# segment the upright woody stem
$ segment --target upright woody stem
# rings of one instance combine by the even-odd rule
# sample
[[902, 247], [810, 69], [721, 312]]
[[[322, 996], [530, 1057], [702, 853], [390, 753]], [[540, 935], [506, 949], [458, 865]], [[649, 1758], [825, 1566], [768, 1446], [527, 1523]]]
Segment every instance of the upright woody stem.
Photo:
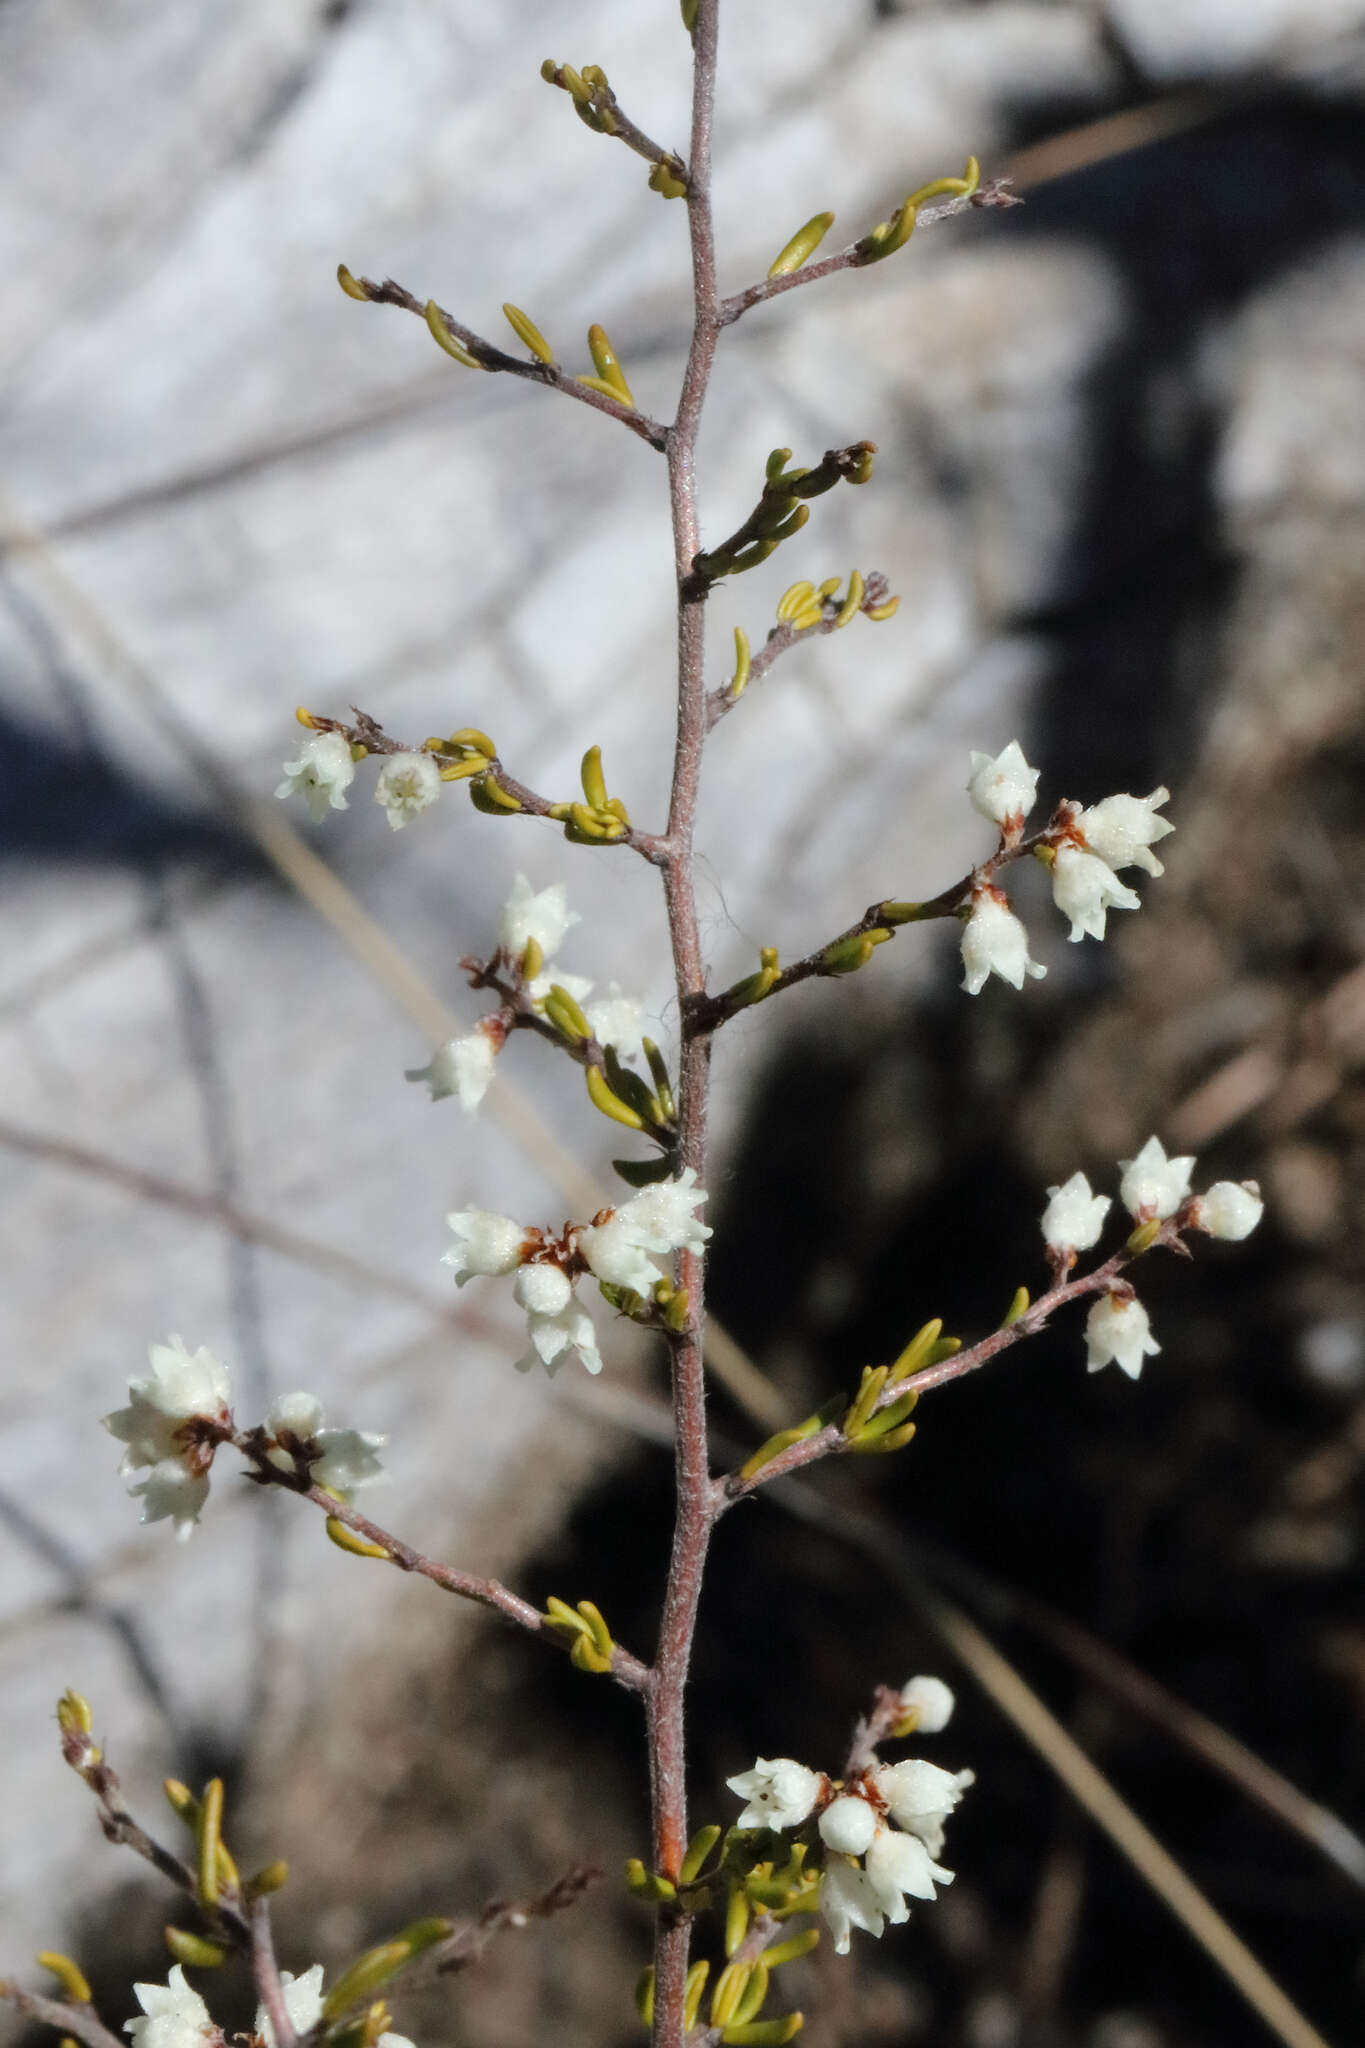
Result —
[[[663, 877], [680, 1012], [684, 1019], [704, 983], [693, 875], [693, 833], [705, 736], [704, 599], [689, 582], [699, 543], [694, 448], [722, 320], [717, 288], [711, 198], [711, 137], [716, 65], [718, 0], [700, 0], [693, 31], [694, 86], [687, 200], [694, 290], [694, 327], [676, 418], [667, 435], [667, 455], [678, 599], [678, 683], [676, 745]], [[676, 1879], [687, 1842], [684, 1697], [696, 1615], [713, 1516], [708, 1464], [703, 1356], [704, 1266], [700, 1253], [683, 1252], [678, 1277], [690, 1301], [686, 1327], [671, 1342], [676, 1478], [675, 1528], [659, 1640], [648, 1702], [648, 1720], [655, 1866], [662, 1875]], [[660, 1912], [655, 1944], [655, 2048], [682, 2048], [689, 1931], [685, 1916]], [[680, 1059], [678, 1165], [704, 1174], [710, 1049], [709, 1035], [689, 1032], [685, 1021]]]

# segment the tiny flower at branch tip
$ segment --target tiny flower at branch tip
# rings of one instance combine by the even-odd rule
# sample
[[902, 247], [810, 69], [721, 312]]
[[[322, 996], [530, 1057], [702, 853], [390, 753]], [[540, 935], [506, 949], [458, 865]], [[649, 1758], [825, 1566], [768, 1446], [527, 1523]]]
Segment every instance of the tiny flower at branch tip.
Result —
[[1132, 1160], [1121, 1161], [1120, 1199], [1136, 1223], [1166, 1220], [1175, 1214], [1189, 1195], [1190, 1174], [1196, 1162], [1193, 1155], [1168, 1158], [1159, 1139], [1152, 1135]]
[[314, 1395], [300, 1390], [276, 1398], [268, 1412], [263, 1427], [273, 1442], [266, 1455], [280, 1470], [297, 1471], [302, 1464], [310, 1481], [339, 1496], [346, 1497], [369, 1486], [388, 1482], [377, 1454], [388, 1441], [386, 1434], [325, 1428], [322, 1405]]
[[945, 1682], [933, 1676], [917, 1675], [902, 1687], [900, 1697], [902, 1708], [908, 1713], [915, 1713], [915, 1733], [931, 1734], [941, 1732], [947, 1725], [955, 1708], [955, 1695]]
[[1093, 1193], [1086, 1175], [1078, 1170], [1064, 1184], [1048, 1188], [1049, 1201], [1041, 1219], [1041, 1229], [1048, 1247], [1059, 1254], [1090, 1249], [1098, 1242], [1112, 1198]]
[[432, 1103], [455, 1095], [465, 1111], [471, 1114], [479, 1108], [491, 1081], [503, 1034], [497, 1035], [481, 1024], [465, 1035], [445, 1041], [425, 1068], [405, 1070], [405, 1079], [415, 1083], [427, 1083]]
[[1040, 771], [1029, 766], [1018, 740], [1012, 740], [996, 757], [974, 750], [970, 756], [971, 775], [967, 787], [970, 802], [979, 813], [1004, 829], [1020, 826], [1034, 804]]
[[[301, 2037], [312, 2032], [322, 2018], [324, 1999], [322, 1987], [324, 1972], [322, 1964], [316, 1964], [299, 1977], [285, 1970], [280, 1973], [281, 1988], [286, 2012], [296, 2035]], [[277, 2048], [275, 2031], [264, 2003], [257, 2007], [253, 2033], [265, 2043], [265, 2048]], [[407, 2038], [391, 2032], [383, 2032], [378, 2037], [374, 2048], [414, 2048]]]
[[130, 1495], [143, 1500], [143, 1523], [171, 1519], [179, 1541], [188, 1539], [210, 1491], [208, 1474], [217, 1444], [231, 1428], [229, 1372], [205, 1346], [190, 1354], [181, 1337], [173, 1335], [166, 1344], [149, 1346], [150, 1373], [129, 1381], [129, 1406], [102, 1418], [104, 1427], [127, 1446], [119, 1465], [120, 1477], [149, 1466], [149, 1476], [128, 1488]]
[[341, 734], [333, 732], [313, 733], [303, 742], [298, 757], [283, 764], [284, 778], [274, 792], [279, 799], [302, 793], [307, 803], [313, 822], [321, 822], [330, 811], [348, 808], [346, 793], [356, 773], [349, 744]]
[[1046, 973], [1046, 967], [1033, 961], [1028, 954], [1028, 932], [1011, 910], [1003, 893], [990, 884], [979, 884], [972, 892], [970, 914], [962, 926], [961, 947], [964, 970], [963, 989], [974, 995], [979, 993], [992, 972], [1020, 990], [1026, 977], [1040, 980]]
[[556, 882], [537, 894], [523, 874], [517, 873], [501, 914], [499, 931], [500, 945], [511, 959], [520, 960], [532, 938], [536, 941], [545, 959], [551, 958], [559, 949], [570, 928], [581, 921], [578, 914], [569, 910], [564, 885]]
[[1242, 1241], [1258, 1226], [1265, 1207], [1256, 1181], [1241, 1182], [1222, 1181], [1214, 1184], [1194, 1201], [1191, 1221], [1193, 1227], [1215, 1238], [1232, 1241]]
[[530, 1242], [530, 1233], [511, 1219], [492, 1212], [471, 1209], [449, 1214], [445, 1220], [459, 1241], [443, 1257], [442, 1262], [454, 1268], [457, 1286], [463, 1286], [471, 1278], [478, 1276], [498, 1277], [516, 1271]]
[[390, 828], [397, 832], [432, 805], [441, 794], [443, 786], [438, 762], [429, 752], [390, 754], [385, 760], [377, 780], [374, 800], [384, 808]]
[[1156, 813], [1169, 799], [1169, 790], [1161, 786], [1144, 799], [1118, 793], [1081, 812], [1074, 823], [1089, 851], [1114, 870], [1136, 865], [1156, 877], [1164, 872], [1163, 864], [1151, 852], [1151, 844], [1175, 830], [1172, 822]]
[[969, 1770], [952, 1772], [923, 1759], [911, 1758], [892, 1765], [878, 1765], [872, 1773], [872, 1782], [896, 1825], [921, 1840], [933, 1858], [942, 1854], [945, 1824], [966, 1790], [975, 1783], [975, 1774]]
[[746, 1802], [736, 1824], [742, 1828], [766, 1827], [782, 1831], [798, 1826], [811, 1815], [827, 1783], [823, 1775], [789, 1758], [767, 1759], [759, 1758], [752, 1769], [727, 1779], [727, 1788]]
[[862, 1855], [870, 1848], [878, 1830], [877, 1815], [867, 1800], [856, 1795], [844, 1794], [834, 1799], [819, 1815], [818, 1828], [821, 1838], [827, 1847], [840, 1854]]
[[636, 1058], [642, 1053], [643, 1021], [642, 1003], [636, 998], [624, 995], [616, 983], [612, 983], [606, 996], [586, 1006], [585, 1015], [596, 1040], [604, 1046], [611, 1046], [621, 1058]]
[[1096, 855], [1065, 842], [1056, 847], [1051, 868], [1053, 898], [1058, 909], [1071, 920], [1070, 941], [1078, 942], [1087, 935], [1102, 940], [1106, 934], [1106, 916], [1109, 908], [1133, 910], [1142, 907], [1139, 895], [1120, 881], [1112, 869]]
[[1112, 1361], [1134, 1381], [1140, 1376], [1144, 1357], [1159, 1354], [1161, 1347], [1152, 1336], [1147, 1311], [1131, 1292], [1126, 1296], [1106, 1291], [1092, 1306], [1085, 1325], [1088, 1370], [1093, 1373]]

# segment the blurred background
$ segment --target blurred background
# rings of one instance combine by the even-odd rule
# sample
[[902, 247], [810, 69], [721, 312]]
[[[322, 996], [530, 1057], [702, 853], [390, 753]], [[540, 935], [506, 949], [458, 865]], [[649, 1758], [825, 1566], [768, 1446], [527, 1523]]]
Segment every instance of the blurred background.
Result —
[[[902, 609], [793, 654], [718, 732], [707, 765], [699, 877], [713, 986], [749, 969], [762, 943], [799, 955], [882, 896], [933, 894], [988, 847], [963, 794], [968, 750], [1022, 738], [1047, 800], [1172, 787], [1167, 873], [1104, 945], [1069, 946], [1036, 876], [1015, 888], [1048, 980], [964, 999], [951, 932], [907, 930], [855, 981], [812, 985], [726, 1029], [717, 1061], [714, 1308], [797, 1414], [938, 1315], [969, 1339], [994, 1325], [1017, 1283], [1038, 1287], [1042, 1189], [1082, 1166], [1100, 1186], [1149, 1133], [1268, 1194], [1258, 1237], [1143, 1276], [1161, 1351], [1139, 1383], [1086, 1376], [1075, 1323], [923, 1407], [916, 1444], [884, 1469], [822, 1472], [813, 1522], [770, 1500], [724, 1523], [704, 1612], [692, 1717], [695, 1814], [730, 1817], [721, 1780], [762, 1752], [835, 1768], [875, 1683], [941, 1670], [961, 1701], [933, 1756], [979, 1774], [949, 1838], [957, 1884], [905, 1932], [788, 1974], [818, 2048], [1196, 2048], [1273, 2038], [953, 1654], [953, 1613], [970, 1613], [1334, 2044], [1360, 2037], [1365, 1971], [1365, 1618], [1360, 1597], [1365, 1331], [1365, 8], [1357, 0], [726, 2], [716, 135], [723, 287], [759, 277], [797, 223], [828, 206], [851, 236], [973, 150], [1029, 203], [924, 229], [895, 262], [784, 298], [726, 335], [702, 444], [708, 537], [744, 515], [769, 448], [878, 443], [873, 486], [824, 498], [798, 544], [712, 601], [716, 680], [738, 623], [758, 640], [790, 578], [882, 569]], [[390, 835], [363, 787], [321, 833], [272, 797], [298, 705], [366, 709], [406, 739], [475, 723], [532, 786], [565, 796], [592, 741], [638, 819], [662, 814], [671, 734], [670, 554], [658, 458], [587, 410], [450, 364], [416, 320], [342, 299], [334, 265], [398, 279], [499, 341], [501, 300], [523, 304], [575, 369], [602, 320], [646, 409], [669, 415], [687, 335], [684, 216], [537, 76], [541, 57], [604, 64], [626, 109], [665, 145], [686, 145], [687, 53], [673, 0], [4, 1], [0, 8], [0, 1181], [6, 1255], [0, 1446], [0, 1910], [7, 1974], [47, 1945], [78, 1952], [116, 2025], [135, 1977], [164, 1977], [165, 1890], [98, 1839], [88, 1796], [57, 1759], [52, 1702], [78, 1685], [143, 1818], [158, 1824], [162, 1776], [226, 1776], [234, 1847], [294, 1868], [278, 1917], [285, 1965], [341, 1961], [411, 1916], [544, 1889], [577, 1859], [615, 1871], [647, 1838], [634, 1706], [436, 1594], [339, 1555], [310, 1515], [251, 1495], [225, 1466], [192, 1543], [138, 1528], [98, 1418], [171, 1329], [232, 1363], [241, 1419], [302, 1384], [341, 1422], [390, 1432], [394, 1486], [375, 1511], [425, 1549], [529, 1591], [597, 1599], [621, 1640], [647, 1648], [667, 1549], [671, 1466], [653, 1431], [660, 1367], [608, 1321], [602, 1383], [518, 1379], [504, 1289], [448, 1289], [443, 1211], [468, 1202], [558, 1223], [617, 1149], [561, 1066], [514, 1042], [477, 1123], [402, 1079], [477, 1009], [456, 960], [490, 946], [511, 876], [565, 880], [581, 916], [563, 964], [642, 994], [665, 1046], [676, 1027], [653, 879], [641, 864], [446, 800], [412, 830]], [[613, 1882], [398, 2011], [419, 2044], [626, 2044], [647, 1929]], [[716, 1425], [742, 1446], [764, 1433], [721, 1391]], [[1199, 1714], [1250, 1747], [1232, 1781]], [[251, 2011], [228, 1977], [205, 1986], [228, 2024]]]

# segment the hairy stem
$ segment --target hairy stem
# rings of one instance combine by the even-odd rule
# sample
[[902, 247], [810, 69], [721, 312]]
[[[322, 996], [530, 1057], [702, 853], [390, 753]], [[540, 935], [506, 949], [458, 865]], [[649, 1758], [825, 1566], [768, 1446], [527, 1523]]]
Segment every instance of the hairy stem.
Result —
[[[678, 604], [678, 674], [676, 742], [664, 874], [665, 895], [680, 1012], [701, 993], [704, 984], [693, 875], [693, 836], [707, 721], [704, 657], [705, 596], [691, 581], [692, 562], [700, 547], [695, 476], [697, 434], [721, 324], [711, 204], [711, 138], [716, 64], [718, 0], [700, 0], [693, 32], [694, 80], [688, 199], [695, 323], [677, 413], [666, 444]], [[659, 1641], [648, 1701], [648, 1721], [655, 1866], [662, 1874], [676, 1879], [687, 1841], [684, 1698], [695, 1622], [712, 1520], [703, 1368], [704, 1266], [701, 1255], [687, 1251], [680, 1256], [679, 1279], [690, 1301], [686, 1325], [671, 1345], [676, 1474], [675, 1526]], [[689, 1930], [685, 1916], [661, 1912], [655, 1937], [655, 2048], [682, 2048]], [[684, 1032], [680, 1058], [678, 1168], [704, 1173], [710, 1052], [708, 1037]]]

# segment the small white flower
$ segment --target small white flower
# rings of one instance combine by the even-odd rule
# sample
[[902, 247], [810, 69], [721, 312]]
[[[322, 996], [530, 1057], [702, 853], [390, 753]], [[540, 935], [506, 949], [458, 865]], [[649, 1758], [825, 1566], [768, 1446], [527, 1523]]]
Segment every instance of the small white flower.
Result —
[[482, 1025], [465, 1035], [445, 1041], [424, 1069], [405, 1070], [406, 1080], [427, 1083], [433, 1103], [455, 1094], [464, 1110], [472, 1112], [478, 1108], [491, 1081], [500, 1046]]
[[680, 1177], [651, 1185], [619, 1207], [605, 1224], [585, 1227], [578, 1235], [578, 1247], [596, 1278], [646, 1295], [663, 1274], [648, 1255], [662, 1258], [677, 1250], [701, 1251], [712, 1232], [692, 1212], [708, 1198], [705, 1190], [696, 1187], [696, 1170], [687, 1167]]
[[547, 1261], [533, 1264], [524, 1264], [519, 1268], [514, 1285], [514, 1294], [518, 1304], [530, 1314], [553, 1317], [560, 1315], [568, 1305], [573, 1295], [572, 1283], [559, 1266]]
[[274, 791], [278, 798], [287, 798], [296, 793], [305, 796], [313, 822], [321, 822], [330, 810], [348, 808], [345, 792], [355, 777], [355, 767], [348, 742], [337, 732], [314, 733], [304, 741], [297, 759], [283, 764], [284, 778]]
[[842, 1854], [861, 1855], [871, 1846], [878, 1829], [877, 1815], [867, 1800], [854, 1794], [843, 1794], [833, 1800], [820, 1814], [818, 1825], [820, 1835], [827, 1848]]
[[268, 1435], [278, 1440], [266, 1451], [270, 1461], [286, 1472], [296, 1470], [303, 1455], [311, 1481], [346, 1497], [368, 1486], [388, 1480], [376, 1453], [388, 1442], [387, 1435], [352, 1430], [324, 1428], [323, 1408], [317, 1397], [302, 1390], [277, 1397], [267, 1413], [264, 1426]]
[[1125, 1299], [1111, 1293], [1104, 1293], [1090, 1310], [1085, 1328], [1088, 1351], [1087, 1362], [1089, 1372], [1098, 1371], [1112, 1360], [1133, 1380], [1139, 1378], [1144, 1357], [1158, 1354], [1161, 1348], [1151, 1335], [1149, 1318], [1145, 1309], [1135, 1297]]
[[503, 1276], [517, 1270], [528, 1235], [524, 1227], [511, 1219], [494, 1213], [471, 1209], [449, 1214], [446, 1219], [458, 1242], [443, 1257], [442, 1262], [454, 1268], [457, 1286], [462, 1286], [473, 1276]]
[[[524, 876], [518, 872], [501, 914], [499, 936], [501, 948], [513, 959], [519, 959], [532, 939], [536, 940], [544, 957], [548, 959], [558, 951], [569, 929], [580, 921], [578, 914], [568, 910], [565, 885], [556, 882], [537, 894]], [[563, 975], [552, 978], [565, 982]]]
[[728, 1789], [746, 1802], [736, 1824], [742, 1828], [765, 1827], [781, 1831], [800, 1825], [813, 1811], [825, 1783], [822, 1775], [789, 1758], [767, 1759], [758, 1758], [752, 1769], [726, 1780]]
[[642, 1052], [642, 1005], [638, 998], [623, 995], [618, 985], [613, 982], [607, 995], [586, 1006], [585, 1015], [595, 1038], [604, 1046], [611, 1046], [622, 1059], [636, 1058]]
[[916, 1732], [928, 1734], [939, 1733], [948, 1723], [955, 1708], [955, 1696], [946, 1683], [936, 1677], [920, 1675], [913, 1678], [902, 1688], [900, 1696], [902, 1708], [908, 1713], [914, 1712]]
[[[311, 2031], [321, 2018], [323, 2005], [323, 1965], [317, 1963], [299, 1978], [284, 1970], [280, 1973], [284, 2005], [296, 2035], [301, 2036]], [[265, 2005], [257, 2007], [253, 2033], [263, 2038], [268, 2048], [276, 2048], [276, 2036]], [[405, 2037], [386, 2031], [378, 2037], [377, 2048], [414, 2048]]]
[[437, 761], [429, 752], [396, 754], [387, 756], [377, 779], [375, 799], [385, 810], [390, 827], [395, 831], [402, 829], [409, 821], [431, 806], [441, 794], [443, 786]]
[[630, 1290], [647, 1297], [663, 1275], [659, 1267], [641, 1247], [619, 1211], [603, 1225], [589, 1226], [579, 1233], [579, 1246], [595, 1278], [610, 1285]]
[[603, 1362], [595, 1340], [595, 1329], [590, 1316], [569, 1290], [569, 1298], [561, 1310], [552, 1314], [529, 1309], [526, 1317], [532, 1349], [515, 1363], [520, 1372], [530, 1371], [539, 1362], [553, 1378], [566, 1354], [575, 1351], [586, 1370], [594, 1376], [601, 1371]]
[[971, 803], [980, 814], [1004, 828], [1014, 822], [1020, 823], [1033, 807], [1040, 771], [1029, 767], [1018, 740], [1012, 740], [996, 758], [974, 750], [970, 756], [971, 774], [967, 787]]
[[1028, 935], [1021, 921], [1011, 912], [1003, 894], [988, 884], [973, 891], [971, 914], [962, 927], [961, 948], [965, 972], [962, 987], [969, 993], [978, 994], [992, 972], [1020, 990], [1025, 977], [1043, 978], [1047, 968], [1031, 960], [1028, 953]]
[[930, 1901], [936, 1897], [935, 1883], [952, 1883], [954, 1874], [936, 1862], [923, 1841], [916, 1835], [881, 1827], [866, 1854], [865, 1871], [876, 1892], [879, 1906], [891, 1924], [900, 1924], [910, 1917], [905, 1895]]
[[1064, 1184], [1048, 1188], [1049, 1199], [1041, 1220], [1041, 1229], [1049, 1249], [1061, 1253], [1088, 1250], [1094, 1246], [1102, 1233], [1105, 1218], [1111, 1205], [1110, 1197], [1094, 1194], [1084, 1172], [1076, 1171]]
[[879, 1939], [884, 1931], [885, 1917], [876, 1887], [861, 1867], [836, 1858], [827, 1865], [821, 1876], [819, 1897], [820, 1909], [833, 1934], [835, 1953], [843, 1955], [849, 1952], [851, 1931], [855, 1926]]
[[1245, 1239], [1261, 1220], [1264, 1205], [1258, 1184], [1253, 1181], [1238, 1183], [1220, 1180], [1197, 1198], [1193, 1226], [1216, 1238], [1237, 1241]]
[[1172, 822], [1155, 814], [1169, 799], [1169, 791], [1163, 786], [1141, 799], [1128, 795], [1114, 795], [1081, 812], [1077, 824], [1089, 849], [1114, 870], [1137, 864], [1155, 877], [1164, 873], [1163, 864], [1150, 852], [1151, 844], [1175, 830]]
[[1110, 867], [1094, 854], [1064, 843], [1056, 848], [1052, 869], [1052, 892], [1057, 907], [1071, 922], [1070, 941], [1077, 942], [1087, 935], [1103, 940], [1106, 930], [1106, 916], [1108, 908], [1135, 909], [1142, 907], [1138, 894], [1122, 883]]
[[135, 2048], [203, 2048], [206, 2042], [221, 2042], [222, 2036], [212, 2020], [202, 1997], [186, 1983], [182, 1967], [177, 1964], [170, 1970], [168, 1984], [136, 1983], [133, 1988], [145, 2015], [126, 2022], [123, 2030], [130, 2034]]
[[545, 999], [556, 985], [563, 989], [576, 1003], [582, 1004], [590, 993], [594, 985], [592, 979], [561, 970], [557, 967], [548, 967], [527, 983], [527, 992], [536, 1007], [543, 1007]]
[[130, 1495], [143, 1501], [142, 1523], [172, 1519], [178, 1540], [186, 1540], [197, 1521], [209, 1491], [208, 1473], [216, 1450], [213, 1429], [231, 1427], [231, 1385], [227, 1370], [206, 1347], [190, 1354], [179, 1335], [149, 1349], [151, 1373], [129, 1381], [130, 1406], [101, 1418], [105, 1427], [126, 1446], [119, 1468], [122, 1478], [142, 1467], [151, 1467], [148, 1477], [128, 1488]]
[[942, 1853], [945, 1822], [960, 1801], [963, 1792], [976, 1781], [970, 1770], [953, 1773], [923, 1759], [906, 1759], [896, 1764], [878, 1766], [873, 1773], [873, 1781], [897, 1826], [919, 1838], [934, 1859]]
[[1194, 1155], [1168, 1158], [1160, 1141], [1153, 1135], [1131, 1161], [1121, 1161], [1120, 1200], [1136, 1222], [1164, 1221], [1175, 1213], [1189, 1194], [1190, 1175], [1195, 1163]]

